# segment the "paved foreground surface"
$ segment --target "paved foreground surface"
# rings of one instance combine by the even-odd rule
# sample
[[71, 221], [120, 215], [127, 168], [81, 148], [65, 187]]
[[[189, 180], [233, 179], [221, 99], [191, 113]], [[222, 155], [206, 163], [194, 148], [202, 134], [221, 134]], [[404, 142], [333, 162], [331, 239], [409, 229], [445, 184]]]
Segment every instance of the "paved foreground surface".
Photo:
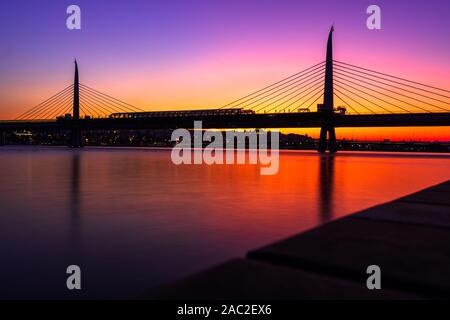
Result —
[[[159, 299], [371, 299], [399, 299], [446, 298], [450, 297], [450, 181], [418, 192], [388, 203], [377, 206], [326, 224], [312, 230], [250, 252], [245, 259], [235, 259], [172, 284], [153, 289], [144, 298]], [[381, 269], [381, 290], [368, 290], [365, 282], [369, 276], [366, 272], [368, 265], [378, 265]]]

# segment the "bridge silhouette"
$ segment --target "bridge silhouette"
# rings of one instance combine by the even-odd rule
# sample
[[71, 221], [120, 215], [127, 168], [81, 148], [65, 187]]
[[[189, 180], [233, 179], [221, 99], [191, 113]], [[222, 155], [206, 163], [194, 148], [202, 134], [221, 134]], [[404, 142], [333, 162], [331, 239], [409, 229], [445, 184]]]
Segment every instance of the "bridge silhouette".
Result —
[[204, 129], [261, 128], [321, 128], [318, 151], [337, 152], [335, 127], [392, 127], [415, 126], [450, 126], [450, 91], [333, 59], [333, 26], [329, 32], [327, 44], [326, 60], [218, 108], [214, 109], [148, 112], [81, 83], [79, 79], [78, 65], [75, 60], [75, 70], [74, 83], [19, 116], [13, 121], [0, 121], [0, 145], [5, 144], [5, 132], [17, 130], [70, 130], [69, 147], [83, 147], [82, 130], [129, 129], [158, 129], [193, 128], [194, 121], [202, 121]]

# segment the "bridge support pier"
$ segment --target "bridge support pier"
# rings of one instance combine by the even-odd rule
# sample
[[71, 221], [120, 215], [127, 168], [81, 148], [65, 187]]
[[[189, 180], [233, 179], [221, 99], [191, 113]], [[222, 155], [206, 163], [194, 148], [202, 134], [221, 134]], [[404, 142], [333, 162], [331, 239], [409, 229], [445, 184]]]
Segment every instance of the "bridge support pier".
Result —
[[70, 128], [70, 134], [69, 147], [74, 148], [79, 148], [83, 147], [81, 127], [79, 122], [80, 118], [80, 101], [79, 82], [78, 65], [75, 59], [75, 68], [74, 83], [73, 106], [73, 115], [72, 124]]
[[6, 132], [4, 130], [0, 130], [0, 146], [2, 146], [6, 144]]
[[73, 127], [75, 128], [71, 128], [70, 133], [69, 143], [68, 146], [72, 148], [82, 148], [83, 146], [82, 137], [82, 133], [80, 128], [78, 127]]
[[[335, 127], [333, 126], [327, 125], [329, 126], [324, 126], [321, 128], [319, 144], [318, 151], [322, 153], [325, 153], [327, 149], [331, 152], [329, 153], [334, 153], [337, 151], [336, 138], [335, 131]], [[328, 142], [327, 139], [327, 135], [328, 137]]]
[[[324, 153], [328, 149], [330, 153], [334, 153], [337, 151], [334, 121], [335, 116], [334, 111], [334, 102], [333, 79], [333, 60], [332, 39], [332, 35], [334, 31], [334, 27], [331, 27], [328, 38], [327, 47], [326, 58], [325, 75], [324, 98], [323, 104], [318, 104], [318, 112], [322, 113], [324, 122], [321, 128], [318, 152]], [[327, 135], [328, 137], [328, 143], [327, 140]]]

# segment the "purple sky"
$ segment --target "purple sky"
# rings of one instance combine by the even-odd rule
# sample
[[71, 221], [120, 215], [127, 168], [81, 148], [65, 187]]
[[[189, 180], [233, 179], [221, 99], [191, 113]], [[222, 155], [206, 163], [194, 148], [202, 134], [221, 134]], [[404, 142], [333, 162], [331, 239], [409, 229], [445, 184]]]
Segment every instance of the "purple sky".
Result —
[[[58, 0], [15, 0], [0, 2], [0, 118], [15, 116], [71, 83], [74, 57], [80, 62], [81, 81], [120, 98], [148, 109], [191, 107], [216, 107], [311, 65], [324, 60], [326, 37], [331, 24], [335, 22], [335, 58], [352, 63], [446, 88], [450, 87], [449, 75], [450, 71], [450, 0], [418, 1], [391, 0], [387, 1], [342, 0], [338, 1], [272, 0], [207, 1], [81, 0], [72, 1]], [[78, 4], [82, 11], [82, 31], [70, 31], [65, 28], [66, 9], [69, 4]], [[366, 28], [366, 7], [371, 4], [378, 4], [382, 10], [382, 31], [371, 31]]]

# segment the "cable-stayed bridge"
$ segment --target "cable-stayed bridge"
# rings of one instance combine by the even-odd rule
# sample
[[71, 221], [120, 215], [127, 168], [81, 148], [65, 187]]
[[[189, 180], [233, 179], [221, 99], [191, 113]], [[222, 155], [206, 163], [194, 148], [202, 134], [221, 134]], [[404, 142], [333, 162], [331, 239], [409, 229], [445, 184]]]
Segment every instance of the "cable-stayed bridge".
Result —
[[333, 27], [328, 36], [326, 60], [218, 108], [207, 110], [189, 110], [148, 112], [81, 83], [79, 79], [78, 66], [75, 61], [75, 72], [74, 83], [19, 116], [13, 121], [0, 121], [0, 144], [4, 143], [5, 130], [41, 130], [52, 129], [69, 130], [71, 134], [69, 146], [76, 147], [82, 146], [82, 131], [101, 129], [135, 129], [192, 128], [195, 121], [201, 120], [204, 128], [283, 128], [316, 127], [321, 128], [319, 151], [324, 152], [327, 148], [332, 152], [336, 151], [335, 127], [381, 127], [416, 126], [450, 126], [450, 91], [333, 59]]

